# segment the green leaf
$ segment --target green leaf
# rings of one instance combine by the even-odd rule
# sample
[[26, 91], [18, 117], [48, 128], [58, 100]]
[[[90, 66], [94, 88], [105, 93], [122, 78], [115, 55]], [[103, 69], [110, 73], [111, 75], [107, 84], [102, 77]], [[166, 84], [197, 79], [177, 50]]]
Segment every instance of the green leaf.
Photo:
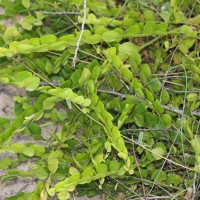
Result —
[[72, 80], [73, 84], [73, 86], [78, 86], [79, 84], [79, 80], [82, 74], [82, 70], [80, 69], [78, 69], [74, 72], [73, 72], [70, 78]]
[[148, 64], [143, 64], [142, 66], [141, 64], [140, 73], [140, 79], [143, 84], [147, 84], [145, 83], [149, 82], [151, 75], [151, 70]]
[[23, 81], [25, 81], [23, 80], [29, 77], [32, 77], [32, 73], [27, 71], [19, 71], [21, 72], [17, 72], [15, 75], [15, 79], [20, 82]]
[[82, 173], [81, 175], [83, 177], [81, 178], [86, 177], [91, 177], [92, 178], [93, 177], [95, 172], [93, 168], [89, 166], [90, 167], [86, 167]]
[[198, 165], [195, 165], [194, 170], [196, 173], [200, 173], [200, 164], [196, 164]]
[[59, 41], [57, 42], [56, 42], [52, 44], [49, 46], [49, 50], [62, 51], [67, 47], [67, 42], [63, 41]]
[[164, 36], [166, 34], [168, 27], [168, 23], [164, 22], [162, 22], [156, 25], [156, 29], [155, 33], [159, 35], [163, 34]]
[[140, 34], [140, 29], [139, 24], [138, 26], [137, 24], [127, 29], [125, 32], [127, 35], [127, 37], [132, 37], [138, 34], [139, 32]]
[[148, 85], [149, 90], [150, 88], [150, 91], [155, 92], [159, 92], [161, 88], [161, 84], [158, 78], [157, 77], [152, 79], [151, 80], [149, 84]]
[[160, 117], [162, 118], [162, 122], [165, 126], [166, 128], [170, 128], [172, 124], [172, 119], [170, 115], [168, 114], [164, 114]]
[[41, 167], [38, 167], [33, 170], [35, 177], [39, 179], [40, 180], [44, 180], [48, 178], [49, 174], [45, 168]]
[[26, 30], [32, 30], [33, 26], [35, 22], [35, 18], [31, 15], [27, 16], [24, 18], [23, 19], [21, 22], [21, 26]]
[[33, 47], [34, 46], [25, 44], [21, 44], [17, 46], [17, 48], [19, 52], [19, 53], [24, 54], [28, 54], [32, 53], [33, 49]]
[[153, 34], [156, 29], [156, 22], [154, 21], [147, 21], [144, 27], [144, 31], [143, 29], [144, 34], [150, 35]]
[[130, 55], [129, 59], [130, 65], [131, 63], [131, 67], [136, 73], [137, 69], [137, 66], [141, 64], [142, 60], [141, 59], [141, 55], [139, 53], [135, 52], [134, 52]]
[[180, 183], [182, 179], [180, 175], [174, 174], [169, 174], [167, 178], [166, 182], [168, 185], [172, 185], [177, 187], [179, 183]]
[[145, 89], [145, 95], [147, 99], [151, 102], [153, 102], [154, 101], [154, 97], [152, 93], [147, 89]]
[[22, 5], [26, 8], [28, 9], [30, 6], [30, 0], [22, 0]]
[[107, 168], [106, 164], [98, 164], [96, 167], [97, 174], [107, 175], [106, 174], [108, 169]]
[[[164, 156], [163, 155], [165, 154], [165, 150], [163, 148], [159, 147], [158, 147], [156, 148], [155, 148], [151, 150], [152, 152], [152, 154], [155, 159], [155, 160], [159, 160], [163, 158], [160, 157], [156, 155]], [[155, 154], [154, 155], [154, 153], [155, 153]]]
[[[58, 198], [61, 200], [66, 200], [70, 198], [70, 193], [66, 191], [63, 191], [58, 193]], [[73, 190], [72, 189], [72, 191], [73, 191]]]
[[191, 93], [187, 95], [187, 100], [188, 102], [192, 102], [196, 100], [197, 96], [197, 94], [195, 93]]
[[33, 157], [35, 154], [35, 149], [34, 148], [30, 146], [31, 147], [25, 147], [22, 152], [23, 154], [29, 157]]
[[5, 199], [8, 200], [21, 200], [25, 199], [28, 200], [32, 200], [31, 195], [31, 193], [29, 193], [21, 192], [11, 197]]
[[128, 156], [128, 155], [122, 152], [120, 152], [119, 151], [118, 156], [124, 160], [127, 160]]
[[[6, 57], [12, 57], [14, 53], [10, 50], [2, 47], [0, 47], [0, 57], [8, 56]], [[1, 78], [3, 78], [2, 76]], [[6, 83], [6, 82], [5, 81], [5, 83]]]
[[130, 42], [125, 42], [127, 43], [124, 43], [120, 45], [119, 45], [118, 49], [119, 53], [119, 56], [125, 54], [127, 56], [129, 56], [136, 52], [136, 54], [139, 50], [138, 46], [137, 46], [134, 44]]
[[135, 91], [136, 95], [140, 98], [143, 98], [144, 100], [145, 96], [143, 92], [142, 89], [138, 88], [136, 88]]
[[101, 68], [99, 66], [95, 66], [92, 71], [92, 79], [95, 80], [99, 77]]
[[108, 153], [111, 152], [111, 146], [110, 142], [105, 142], [105, 148]]
[[93, 36], [88, 36], [85, 40], [86, 43], [89, 44], [96, 44], [102, 41], [102, 36], [98, 35], [91, 35]]
[[144, 115], [145, 122], [147, 126], [154, 127], [159, 123], [159, 119], [157, 115], [149, 113], [150, 112], [145, 112]]
[[159, 169], [157, 170], [155, 170], [152, 175], [151, 178], [153, 180], [157, 183], [162, 183], [160, 182], [166, 181], [167, 177], [166, 173], [163, 171]]
[[26, 147], [25, 144], [19, 144], [15, 143], [15, 144], [10, 145], [10, 149], [16, 153], [22, 153], [23, 149]]
[[43, 108], [47, 110], [49, 110], [54, 107], [54, 106], [59, 100], [59, 98], [57, 97], [52, 96], [54, 97], [50, 97], [44, 100], [43, 103]]
[[147, 111], [145, 107], [142, 103], [140, 103], [136, 105], [133, 112], [134, 114], [135, 115], [140, 114], [144, 114], [146, 111], [147, 113]]
[[56, 191], [55, 192], [55, 188], [49, 188], [51, 189], [47, 189], [49, 190], [47, 191], [49, 195], [49, 196], [53, 197], [54, 196]]
[[158, 99], [156, 99], [153, 104], [154, 107], [157, 113], [158, 112], [160, 114], [162, 114], [164, 111], [164, 109], [161, 105]]
[[37, 46], [33, 48], [33, 51], [36, 52], [47, 52], [49, 47], [50, 46], [46, 44], [42, 44], [44, 45]]
[[110, 171], [113, 171], [117, 172], [119, 170], [120, 166], [119, 162], [117, 161], [112, 161], [111, 160], [110, 164], [109, 168], [110, 166]]
[[2, 126], [10, 123], [10, 120], [6, 118], [2, 117], [0, 117], [0, 126]]
[[91, 77], [91, 73], [89, 69], [88, 68], [84, 68], [81, 76], [79, 80], [79, 82], [80, 86], [84, 85], [86, 82], [87, 84], [87, 82], [90, 78]]
[[35, 145], [30, 146], [33, 147], [35, 150], [35, 156], [43, 156], [41, 155], [45, 154], [45, 148], [42, 146], [34, 144]]
[[48, 168], [53, 174], [57, 171], [59, 162], [58, 158], [49, 156], [48, 161]]
[[80, 174], [80, 172], [74, 167], [70, 167], [69, 170], [69, 174], [72, 175], [76, 174]]
[[12, 160], [9, 158], [4, 158], [0, 160], [0, 169], [4, 170], [8, 169], [10, 164], [12, 163]]
[[113, 42], [117, 40], [119, 36], [119, 34], [117, 32], [113, 31], [109, 31], [105, 32], [102, 36], [102, 37], [105, 42]]
[[45, 44], [49, 45], [53, 44], [57, 42], [57, 37], [54, 35], [46, 35], [41, 38], [40, 39], [41, 44]]
[[25, 82], [25, 87], [27, 91], [33, 91], [37, 89], [40, 84], [40, 78], [36, 77], [29, 77], [23, 80], [24, 84]]
[[40, 39], [38, 38], [32, 38], [28, 40], [28, 44], [34, 46], [39, 46], [40, 44]]
[[37, 140], [38, 139], [43, 139], [43, 137], [41, 135], [41, 128], [38, 124], [32, 123], [31, 122], [28, 126], [28, 129], [33, 137], [33, 138]]
[[142, 114], [138, 114], [134, 115], [134, 121], [137, 126], [141, 127], [145, 126], [144, 117]]
[[160, 97], [161, 99], [161, 103], [164, 104], [168, 104], [170, 100], [170, 98], [169, 94], [166, 90], [162, 90]]
[[48, 168], [53, 174], [57, 171], [59, 162], [59, 159], [62, 158], [63, 155], [61, 151], [53, 151], [55, 152], [51, 152], [48, 157]]
[[156, 16], [154, 11], [150, 10], [145, 10], [143, 14], [144, 16], [145, 21], [156, 21]]
[[3, 36], [4, 42], [7, 44], [9, 44], [14, 41], [18, 39], [20, 35], [20, 34], [15, 26], [12, 26], [8, 28], [5, 32]]

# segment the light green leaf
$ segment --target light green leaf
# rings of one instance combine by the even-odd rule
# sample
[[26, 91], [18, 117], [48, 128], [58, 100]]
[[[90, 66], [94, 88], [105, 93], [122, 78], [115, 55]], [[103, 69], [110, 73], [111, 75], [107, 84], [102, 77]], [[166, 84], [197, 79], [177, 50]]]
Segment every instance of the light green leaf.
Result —
[[150, 35], [153, 34], [156, 29], [156, 22], [154, 21], [147, 21], [144, 27], [144, 31], [143, 29], [144, 34]]
[[145, 21], [156, 21], [156, 16], [154, 11], [150, 10], [145, 10], [143, 14], [144, 16]]
[[88, 68], [84, 68], [81, 76], [79, 80], [79, 82], [80, 86], [84, 85], [90, 78], [91, 77], [91, 73], [89, 69]]
[[164, 114], [160, 117], [162, 118], [162, 122], [166, 128], [170, 128], [172, 124], [172, 119], [170, 115], [168, 114]]
[[51, 156], [51, 153], [48, 159], [48, 168], [53, 174], [57, 171], [59, 162], [58, 158], [54, 157]]
[[34, 148], [30, 146], [31, 147], [25, 147], [22, 152], [23, 152], [23, 154], [29, 157], [31, 157], [35, 155], [35, 149]]
[[124, 44], [119, 45], [118, 50], [119, 50], [119, 54], [126, 54], [128, 56], [132, 55], [131, 54], [139, 51], [139, 47], [130, 42], [125, 42], [127, 43], [122, 43]]
[[67, 47], [67, 42], [65, 41], [59, 41], [57, 42], [56, 42], [52, 44], [49, 46], [49, 50], [62, 51]]
[[173, 183], [173, 186], [176, 186], [176, 188], [181, 181], [181, 179], [182, 179], [180, 175], [174, 174], [169, 174], [167, 178], [166, 182], [168, 185], [172, 185]]
[[156, 155], [164, 156], [163, 155], [165, 154], [165, 150], [163, 148], [159, 147], [152, 149], [152, 154], [156, 160], [159, 160], [163, 158], [160, 157]]
[[110, 166], [109, 166], [111, 171], [116, 171], [117, 173], [118, 169], [119, 171], [120, 165], [118, 161], [112, 161], [110, 162]]
[[162, 181], [166, 181], [167, 177], [167, 176], [166, 172], [163, 171], [159, 169], [157, 170], [155, 170], [152, 175], [151, 178], [153, 180], [157, 182], [155, 183], [161, 183]]
[[161, 105], [158, 99], [156, 99], [153, 104], [154, 107], [157, 113], [158, 112], [160, 114], [162, 114], [164, 111], [164, 109]]
[[40, 39], [41, 44], [46, 44], [50, 45], [56, 43], [57, 41], [57, 37], [54, 35], [46, 35], [41, 38]]
[[42, 146], [34, 144], [35, 145], [30, 146], [33, 147], [35, 150], [35, 156], [40, 156], [44, 154], [45, 154], [45, 148]]
[[35, 177], [39, 179], [39, 180], [43, 180], [47, 179], [49, 175], [47, 171], [47, 170], [42, 167], [38, 167], [33, 170]]
[[20, 34], [15, 26], [12, 26], [8, 28], [5, 32], [3, 36], [4, 42], [7, 44], [9, 44], [14, 41], [18, 39], [20, 35]]
[[26, 30], [32, 30], [32, 28], [35, 22], [35, 18], [31, 15], [27, 16], [21, 21], [21, 26]]
[[145, 112], [144, 115], [145, 122], [147, 126], [154, 127], [159, 123], [159, 119], [157, 115], [149, 113], [150, 112]]
[[22, 5], [26, 8], [28, 9], [30, 6], [30, 0], [22, 0]]
[[72, 175], [76, 174], [80, 174], [80, 172], [74, 167], [70, 167], [69, 170], [69, 174]]
[[102, 37], [105, 42], [113, 42], [117, 40], [119, 36], [119, 34], [117, 32], [113, 31], [109, 31], [105, 32], [102, 36]]
[[43, 101], [43, 105], [44, 109], [49, 110], [54, 107], [55, 103], [59, 102], [59, 98], [57, 97], [50, 97], [48, 98]]
[[85, 40], [86, 43], [89, 44], [96, 44], [102, 41], [102, 37], [99, 35], [91, 35], [93, 36], [88, 36]]
[[19, 53], [24, 54], [28, 54], [32, 53], [32, 52], [34, 48], [32, 45], [25, 44], [21, 44], [17, 46], [17, 48], [19, 52]]
[[4, 158], [0, 160], [0, 169], [4, 170], [8, 169], [10, 164], [12, 163], [12, 160], [9, 158]]
[[33, 91], [37, 89], [40, 84], [40, 79], [37, 77], [29, 77], [23, 80], [24, 84], [25, 82], [25, 87], [27, 91]]
[[106, 174], [108, 169], [107, 168], [106, 164], [98, 164], [96, 167], [97, 174], [104, 174], [105, 175]]
[[170, 100], [170, 98], [169, 94], [166, 90], [162, 90], [160, 97], [161, 99], [161, 103], [164, 104], [168, 104]]

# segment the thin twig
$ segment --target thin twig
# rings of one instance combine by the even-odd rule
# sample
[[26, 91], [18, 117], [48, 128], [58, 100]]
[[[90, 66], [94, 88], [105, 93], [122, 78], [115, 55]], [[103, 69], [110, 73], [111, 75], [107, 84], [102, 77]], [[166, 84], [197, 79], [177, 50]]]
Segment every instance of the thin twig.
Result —
[[43, 14], [45, 14], [49, 15], [47, 14], [52, 15], [65, 15], [63, 14], [70, 15], [77, 15], [81, 13], [79, 12], [54, 12], [40, 11], [35, 11], [35, 13], [40, 12]]
[[[142, 180], [143, 177], [142, 176], [139, 164], [137, 158], [135, 151], [134, 142], [132, 142], [133, 149], [133, 153], [135, 160], [136, 165], [138, 169], [138, 170], [141, 180], [142, 187], [144, 196], [146, 196], [146, 194], [144, 184]], [[132, 135], [132, 139], [133, 141], [133, 137]]]
[[81, 32], [77, 43], [76, 46], [75, 54], [73, 60], [73, 67], [75, 68], [77, 57], [78, 52], [81, 40], [82, 40], [82, 38], [84, 31], [85, 24], [87, 15], [87, 9], [86, 11], [87, 5], [87, 0], [84, 0], [84, 15], [83, 19], [82, 24]]
[[116, 73], [116, 74], [122, 83], [127, 89], [130, 93], [131, 92], [130, 88], [125, 82], [122, 78], [120, 74]]
[[[126, 98], [126, 95], [122, 94], [118, 92], [106, 90], [100, 89], [99, 89], [96, 91], [104, 93], [113, 94], [113, 95], [121, 97], [122, 99]], [[182, 116], [183, 112], [184, 111], [171, 107], [161, 104], [161, 106], [167, 110], [171, 111], [172, 112], [176, 112], [174, 113], [181, 114]], [[200, 117], [200, 112], [196, 111], [194, 111], [191, 113], [195, 116], [196, 116]], [[139, 99], [137, 100], [141, 102], [144, 100], [140, 98], [136, 96], [136, 98]]]
[[141, 196], [127, 186], [123, 183], [120, 181], [116, 179], [111, 177], [111, 179], [115, 180], [118, 184], [120, 184], [126, 188], [126, 189], [134, 194], [140, 198], [140, 200], [144, 200]]
[[118, 96], [122, 98], [126, 98], [126, 95], [120, 93], [115, 91], [103, 90], [104, 89], [99, 89], [96, 91], [103, 93], [114, 94], [112, 95]]
[[165, 157], [160, 155], [161, 154], [158, 154], [149, 149], [145, 146], [136, 141], [129, 138], [123, 135], [122, 136], [122, 137], [131, 142], [132, 145], [132, 141], [133, 142], [141, 147], [146, 150], [159, 157], [169, 162], [170, 163], [175, 164], [173, 165], [178, 166], [188, 170], [194, 172], [194, 169], [188, 167], [176, 162]]

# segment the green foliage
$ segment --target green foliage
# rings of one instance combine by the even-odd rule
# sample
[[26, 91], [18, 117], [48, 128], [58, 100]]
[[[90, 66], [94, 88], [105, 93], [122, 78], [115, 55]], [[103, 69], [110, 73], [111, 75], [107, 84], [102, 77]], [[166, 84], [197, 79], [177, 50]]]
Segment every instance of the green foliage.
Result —
[[[116, 1], [110, 0], [105, 2], [94, 0], [87, 1], [87, 12], [86, 21], [75, 65], [73, 63], [75, 51], [81, 32], [81, 24], [83, 20], [83, 1], [74, 0], [70, 1], [47, 1], [39, 0], [33, 1], [25, 0], [13, 1], [0, 1], [0, 6], [5, 9], [5, 14], [2, 19], [12, 17], [18, 14], [22, 15], [22, 20], [9, 28], [1, 26], [0, 51], [0, 82], [27, 90], [27, 97], [14, 97], [15, 104], [14, 111], [15, 116], [10, 119], [0, 117], [0, 151], [15, 153], [18, 159], [14, 162], [8, 157], [0, 159], [0, 169], [8, 171], [1, 178], [3, 182], [16, 177], [35, 177], [39, 181], [33, 193], [20, 193], [7, 199], [40, 199], [57, 198], [61, 200], [68, 199], [75, 190], [81, 195], [86, 194], [90, 196], [98, 194], [100, 188], [105, 194], [106, 199], [116, 199], [135, 198], [135, 190], [140, 198], [145, 192], [150, 190], [154, 196], [164, 195], [169, 190], [168, 194], [182, 198], [182, 191], [191, 186], [195, 181], [194, 173], [200, 173], [200, 158], [199, 115], [200, 99], [199, 94], [200, 72], [199, 49], [199, 14], [200, 7], [196, 1], [181, 1], [177, 0], [167, 1], [151, 0], [148, 4], [144, 1]], [[17, 134], [33, 137], [34, 142], [20, 144], [13, 142], [13, 137]], [[16, 170], [16, 166], [31, 159], [33, 163], [27, 171]], [[48, 132], [47, 137], [43, 133], [45, 127], [51, 125], [57, 128], [54, 132]], [[64, 11], [71, 12], [80, 11], [79, 15], [50, 14]], [[158, 192], [157, 188], [166, 188]], [[51, 13], [44, 13], [38, 10], [46, 11]], [[188, 10], [192, 6], [192, 13]]]

